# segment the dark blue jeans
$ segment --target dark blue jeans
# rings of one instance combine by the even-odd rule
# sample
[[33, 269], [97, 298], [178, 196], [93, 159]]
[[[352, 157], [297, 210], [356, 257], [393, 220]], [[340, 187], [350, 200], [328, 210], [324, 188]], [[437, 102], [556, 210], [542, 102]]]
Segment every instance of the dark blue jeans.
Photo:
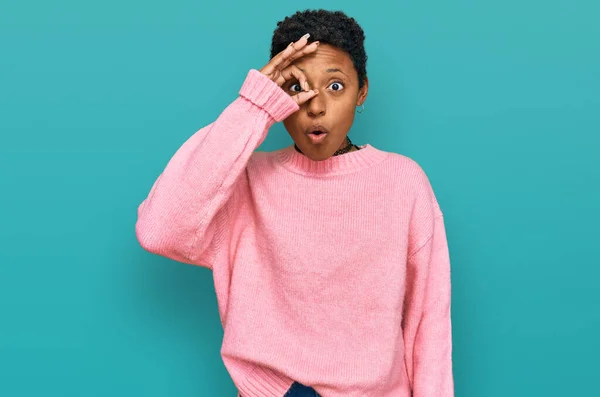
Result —
[[298, 382], [294, 382], [283, 397], [321, 397], [313, 388], [303, 385]]

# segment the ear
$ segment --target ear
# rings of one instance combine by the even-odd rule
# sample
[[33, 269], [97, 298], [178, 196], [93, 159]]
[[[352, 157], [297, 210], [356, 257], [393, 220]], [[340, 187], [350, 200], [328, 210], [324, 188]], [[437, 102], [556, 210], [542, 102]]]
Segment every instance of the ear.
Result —
[[367, 97], [368, 91], [368, 87], [369, 83], [367, 77], [365, 77], [365, 79], [363, 87], [359, 90], [357, 98], [357, 106], [361, 106], [365, 101]]

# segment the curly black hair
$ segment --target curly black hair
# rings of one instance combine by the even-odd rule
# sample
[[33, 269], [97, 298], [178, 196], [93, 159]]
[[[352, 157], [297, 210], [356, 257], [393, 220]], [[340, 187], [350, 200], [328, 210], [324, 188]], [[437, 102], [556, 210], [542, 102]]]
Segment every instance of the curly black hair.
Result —
[[296, 41], [306, 33], [310, 33], [309, 43], [316, 41], [334, 46], [348, 53], [358, 74], [359, 88], [363, 87], [365, 81], [367, 57], [364, 45], [365, 34], [355, 19], [348, 16], [343, 11], [330, 11], [322, 9], [299, 11], [277, 23], [277, 27], [273, 34], [271, 48], [271, 59], [286, 48], [291, 41]]

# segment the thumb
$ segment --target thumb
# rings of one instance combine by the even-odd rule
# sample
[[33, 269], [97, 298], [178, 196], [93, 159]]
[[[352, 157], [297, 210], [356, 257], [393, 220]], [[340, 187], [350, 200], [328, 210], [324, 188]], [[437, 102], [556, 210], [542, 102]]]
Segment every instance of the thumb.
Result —
[[299, 105], [301, 105], [306, 102], [310, 99], [319, 94], [317, 89], [314, 90], [300, 92], [292, 97], [297, 103]]

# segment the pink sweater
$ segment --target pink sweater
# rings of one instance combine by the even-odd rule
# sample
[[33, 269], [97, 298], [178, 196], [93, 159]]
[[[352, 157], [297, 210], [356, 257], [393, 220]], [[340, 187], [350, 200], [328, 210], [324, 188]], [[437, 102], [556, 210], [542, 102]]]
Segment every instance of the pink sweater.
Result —
[[139, 207], [135, 233], [143, 249], [185, 263], [202, 266], [212, 270], [224, 336], [221, 351], [223, 361], [242, 397], [282, 397], [295, 380], [314, 389], [324, 397], [453, 397], [452, 361], [450, 263], [443, 217], [426, 174], [414, 160], [399, 154], [382, 151], [367, 143], [359, 150], [316, 162], [295, 151], [292, 145], [273, 152], [254, 151], [264, 140], [270, 127], [300, 108], [276, 83], [252, 68], [248, 74], [237, 97], [214, 122], [198, 130], [176, 152]]

